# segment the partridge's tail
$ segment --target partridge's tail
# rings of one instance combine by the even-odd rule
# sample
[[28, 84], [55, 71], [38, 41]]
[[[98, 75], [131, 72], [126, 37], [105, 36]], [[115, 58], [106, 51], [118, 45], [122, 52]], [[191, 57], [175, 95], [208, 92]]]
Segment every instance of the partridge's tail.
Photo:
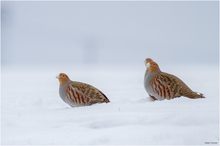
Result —
[[107, 99], [109, 98], [106, 98], [101, 100], [99, 99], [91, 99], [89, 103], [89, 105], [99, 103], [106, 103], [111, 102]]
[[103, 102], [107, 103], [110, 102], [110, 101], [105, 94], [100, 91], [100, 93], [103, 95], [104, 99], [103, 97]]
[[110, 102], [108, 98], [105, 98], [104, 101], [105, 102], [107, 103]]
[[202, 93], [194, 92], [187, 92], [189, 93], [185, 93], [183, 96], [193, 99], [201, 98], [205, 98], [205, 97]]
[[102, 96], [98, 98], [91, 98], [90, 100], [90, 104], [101, 103], [106, 103], [110, 102], [109, 99], [104, 95], [106, 94], [104, 94], [100, 91], [99, 91]]

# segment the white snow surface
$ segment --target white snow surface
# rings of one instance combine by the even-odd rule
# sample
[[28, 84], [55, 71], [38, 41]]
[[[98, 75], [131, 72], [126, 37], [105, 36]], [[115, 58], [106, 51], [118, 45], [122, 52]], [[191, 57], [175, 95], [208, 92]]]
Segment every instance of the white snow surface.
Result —
[[[195, 91], [204, 93], [207, 98], [194, 100], [183, 97], [171, 100], [157, 101], [150, 101], [144, 88], [143, 81], [145, 70], [145, 66], [137, 66], [133, 65], [129, 66], [91, 66], [93, 65], [79, 66], [68, 65], [66, 66], [57, 66], [39, 67], [35, 66], [29, 67], [2, 67], [1, 90], [2, 90], [1, 101], [1, 132], [2, 144], [7, 145], [11, 144], [22, 145], [40, 145], [44, 144], [49, 145], [55, 144], [60, 145], [79, 145], [83, 144], [90, 145], [120, 145], [177, 144], [185, 145], [188, 144], [204, 144], [210, 142], [218, 143], [219, 115], [218, 109], [219, 101], [218, 66], [212, 65], [183, 65], [163, 66], [162, 70], [166, 72], [174, 74], [180, 78], [186, 83]], [[55, 76], [61, 72], [66, 72], [72, 80], [89, 83], [104, 92], [111, 102], [107, 104], [96, 104], [91, 106], [71, 108], [60, 99], [58, 90], [59, 84]]]

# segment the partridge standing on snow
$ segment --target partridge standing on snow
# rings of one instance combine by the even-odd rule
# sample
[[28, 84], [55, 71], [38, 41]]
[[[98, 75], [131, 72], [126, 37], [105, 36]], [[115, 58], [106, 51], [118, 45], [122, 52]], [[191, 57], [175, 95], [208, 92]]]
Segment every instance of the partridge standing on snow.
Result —
[[92, 86], [88, 84], [75, 81], [71, 81], [67, 75], [63, 73], [60, 73], [57, 77], [60, 83], [59, 92], [60, 96], [63, 100], [65, 102], [71, 106], [74, 107], [74, 106], [78, 106], [91, 105], [97, 103], [106, 103], [110, 102], [106, 96], [99, 90]]
[[203, 95], [203, 94], [192, 91], [184, 82], [177, 77], [175, 76], [161, 71], [157, 63], [152, 60], [153, 59], [148, 58], [145, 60], [145, 64], [147, 68], [145, 75], [144, 81], [144, 85], [146, 90], [151, 98], [154, 100], [172, 99], [177, 97], [184, 96], [193, 99], [201, 98], [205, 98]]

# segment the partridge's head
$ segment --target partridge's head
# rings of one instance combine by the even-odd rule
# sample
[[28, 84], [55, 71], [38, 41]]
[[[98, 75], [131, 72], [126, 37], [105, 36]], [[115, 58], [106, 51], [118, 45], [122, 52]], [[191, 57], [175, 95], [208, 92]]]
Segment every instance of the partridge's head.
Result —
[[145, 58], [145, 65], [148, 71], [151, 72], [156, 72], [160, 71], [160, 69], [157, 63], [152, 60], [151, 58], [147, 58], [146, 60]]
[[62, 86], [64, 84], [66, 83], [70, 80], [68, 76], [64, 73], [60, 73], [57, 77], [57, 78]]

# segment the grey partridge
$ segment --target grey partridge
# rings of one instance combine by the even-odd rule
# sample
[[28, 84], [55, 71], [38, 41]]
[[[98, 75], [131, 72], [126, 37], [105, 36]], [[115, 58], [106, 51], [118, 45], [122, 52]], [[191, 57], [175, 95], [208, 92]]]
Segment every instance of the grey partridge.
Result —
[[148, 57], [145, 61], [146, 68], [147, 68], [144, 79], [144, 85], [146, 90], [150, 97], [154, 100], [172, 99], [177, 97], [184, 96], [193, 99], [201, 98], [205, 98], [203, 95], [203, 94], [196, 92], [192, 91], [182, 80], [175, 76], [171, 74], [166, 73], [161, 71], [157, 63], [151, 59], [149, 58]]
[[88, 84], [80, 82], [75, 81], [71, 81], [68, 76], [64, 73], [60, 73], [57, 77], [59, 81], [60, 84], [59, 91], [60, 96], [63, 100], [65, 102], [71, 106], [73, 107], [76, 106], [82, 106], [91, 105], [97, 103], [106, 103], [110, 102], [109, 100], [101, 91], [94, 87]]

